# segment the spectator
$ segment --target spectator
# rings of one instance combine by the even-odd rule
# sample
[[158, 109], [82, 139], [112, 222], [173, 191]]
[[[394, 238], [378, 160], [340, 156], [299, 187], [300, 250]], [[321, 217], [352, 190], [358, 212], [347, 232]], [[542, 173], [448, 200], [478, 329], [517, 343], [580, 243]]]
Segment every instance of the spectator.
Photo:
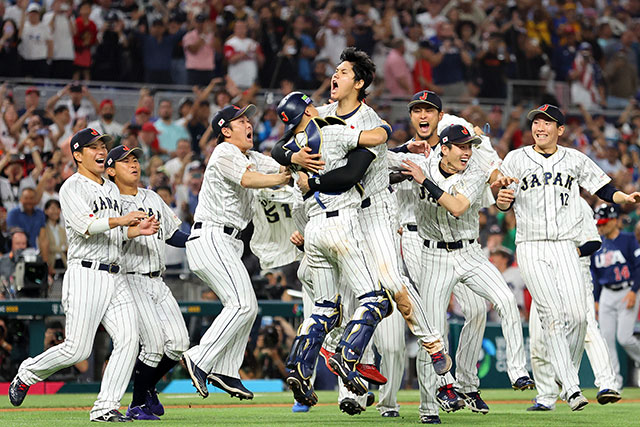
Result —
[[0, 259], [0, 284], [3, 288], [4, 299], [12, 299], [16, 298], [18, 292], [15, 286], [15, 280], [14, 273], [21, 254], [27, 247], [28, 241], [27, 236], [23, 230], [19, 229], [13, 229], [10, 233], [10, 251], [2, 256]]
[[137, 108], [134, 114], [134, 118], [132, 122], [133, 124], [137, 125], [138, 129], [137, 130], [139, 131], [143, 124], [150, 121], [151, 116], [151, 112], [149, 108], [145, 107], [141, 107]]
[[187, 123], [187, 129], [191, 137], [191, 141], [192, 149], [197, 156], [199, 156], [201, 152], [200, 140], [209, 126], [210, 108], [209, 102], [205, 100], [200, 100], [194, 104], [191, 114], [191, 117]]
[[[71, 366], [58, 371], [49, 377], [53, 381], [79, 381], [79, 376], [89, 371], [89, 364], [88, 360], [83, 360]], [[52, 322], [48, 322], [46, 328], [44, 336], [44, 350], [47, 350], [52, 347], [61, 344], [65, 339], [65, 333], [63, 325], [57, 321]]]
[[[173, 272], [181, 272], [184, 270], [186, 261], [186, 249], [176, 247], [166, 244], [165, 248], [166, 260], [166, 267], [168, 275], [173, 269]], [[162, 186], [155, 189], [156, 192], [162, 199], [173, 211], [177, 215], [179, 215], [179, 210], [176, 206], [171, 186]], [[180, 227], [181, 231], [190, 232], [190, 228], [189, 225], [183, 222]]]
[[479, 84], [480, 90], [478, 96], [481, 98], [506, 98], [507, 93], [507, 67], [509, 63], [509, 56], [506, 50], [506, 45], [500, 33], [492, 33], [489, 38], [486, 48], [481, 51], [477, 58]]
[[139, 146], [143, 151], [147, 160], [152, 156], [160, 154], [165, 154], [165, 150], [160, 147], [158, 139], [158, 135], [159, 133], [152, 122], [147, 122], [142, 125], [139, 135], [138, 139], [140, 143]]
[[347, 46], [347, 41], [345, 29], [343, 27], [343, 22], [341, 13], [337, 10], [332, 10], [329, 14], [327, 19], [316, 35], [316, 43], [320, 49], [317, 59], [327, 59], [333, 70], [340, 62], [340, 56], [342, 52]]
[[8, 177], [0, 176], [0, 196], [2, 206], [9, 212], [15, 208], [19, 208], [19, 198], [21, 193], [27, 188], [36, 188], [35, 175], [32, 171], [32, 175], [24, 177], [24, 166], [25, 164], [24, 155], [14, 154], [3, 156], [0, 162], [0, 172], [4, 171]]
[[144, 80], [149, 83], [168, 84], [172, 83], [170, 70], [171, 68], [172, 52], [174, 48], [182, 39], [186, 32], [181, 29], [172, 34], [168, 32], [165, 23], [162, 19], [154, 19], [148, 33], [137, 33], [137, 37], [141, 40], [142, 46], [142, 56], [145, 72]]
[[31, 86], [26, 89], [24, 98], [25, 102], [25, 106], [18, 111], [18, 115], [22, 117], [25, 113], [29, 112], [29, 114], [34, 113], [40, 116], [43, 120], [47, 114], [43, 109], [39, 108], [40, 100], [40, 91], [36, 86]]
[[52, 166], [47, 168], [41, 176], [36, 189], [37, 194], [41, 195], [38, 207], [43, 210], [47, 215], [46, 207], [49, 200], [59, 200], [59, 194], [57, 190], [58, 186], [62, 184], [62, 180], [59, 171], [59, 161], [61, 157], [61, 152], [58, 150], [55, 155], [51, 160]]
[[632, 45], [636, 37], [632, 32], [626, 31], [622, 36], [620, 50], [612, 54], [611, 58], [607, 61], [604, 70], [604, 77], [607, 88], [607, 93], [606, 104], [608, 108], [615, 109], [624, 109], [630, 99], [635, 95], [638, 90], [638, 71], [637, 66], [638, 56], [634, 50]]
[[384, 76], [385, 86], [389, 94], [393, 97], [406, 99], [412, 95], [412, 83], [410, 70], [404, 57], [405, 43], [403, 39], [395, 39], [392, 43], [392, 47], [386, 59], [384, 67]]
[[552, 57], [552, 65], [555, 72], [555, 79], [558, 81], [569, 81], [569, 74], [573, 66], [574, 59], [577, 52], [577, 43], [575, 35], [575, 30], [571, 27], [564, 27], [564, 36], [559, 45], [554, 46]]
[[54, 0], [51, 10], [45, 13], [43, 17], [43, 23], [49, 27], [52, 34], [53, 45], [53, 49], [51, 69], [51, 77], [59, 79], [71, 79], [73, 72], [74, 50], [74, 45], [73, 36], [75, 31], [71, 8], [66, 0]]
[[192, 161], [194, 157], [194, 154], [191, 148], [191, 143], [189, 139], [181, 139], [177, 141], [177, 146], [175, 152], [175, 157], [166, 162], [164, 169], [170, 180], [172, 185], [178, 185], [182, 183], [187, 167]]
[[[355, 15], [354, 20], [354, 25], [350, 33], [349, 38], [353, 42], [349, 44], [357, 48], [356, 49], [361, 50], [371, 57], [373, 56], [374, 51], [377, 40], [373, 28], [373, 21], [364, 14], [360, 13]], [[422, 29], [417, 25], [418, 31]], [[410, 68], [411, 68], [413, 64], [409, 64]]]
[[315, 42], [309, 33], [309, 23], [307, 17], [298, 14], [294, 20], [292, 30], [292, 37], [298, 41], [297, 70], [299, 81], [299, 87], [306, 89], [315, 89], [319, 86], [314, 85], [313, 72], [313, 61], [317, 53]]
[[123, 132], [123, 125], [114, 119], [115, 113], [115, 105], [112, 99], [105, 99], [100, 102], [98, 109], [98, 119], [88, 123], [88, 127], [94, 128], [103, 134], [108, 134], [115, 138], [117, 138], [121, 136]]
[[20, 197], [20, 206], [8, 211], [7, 224], [9, 228], [17, 227], [25, 231], [28, 237], [29, 247], [36, 248], [40, 231], [45, 225], [46, 218], [44, 213], [41, 209], [37, 208], [38, 201], [35, 188], [28, 187], [22, 190]]
[[182, 42], [185, 55], [185, 61], [187, 73], [187, 81], [189, 85], [197, 85], [204, 86], [208, 85], [213, 76], [214, 66], [215, 44], [216, 40], [210, 24], [205, 15], [201, 14], [195, 17], [194, 29], [184, 35]]
[[[182, 41], [181, 43], [176, 44], [172, 51], [171, 73], [171, 77], [174, 84], [187, 85], [187, 79], [185, 54]], [[169, 17], [169, 32], [172, 34], [177, 33], [186, 20], [186, 15], [180, 12], [172, 12]], [[217, 56], [214, 56], [214, 70], [216, 61]], [[222, 74], [222, 70], [220, 70], [219, 74]]]
[[172, 121], [172, 115], [173, 113], [171, 100], [167, 99], [161, 99], [158, 105], [158, 111], [159, 119], [155, 121], [154, 125], [159, 133], [158, 138], [160, 146], [162, 149], [168, 152], [174, 152], [177, 148], [177, 144], [180, 139], [185, 139], [189, 140], [190, 136], [185, 127]]
[[588, 42], [584, 42], [579, 45], [579, 50], [574, 59], [573, 65], [569, 75], [572, 81], [571, 86], [571, 97], [574, 104], [582, 105], [588, 110], [592, 110], [599, 105], [603, 101], [604, 89], [602, 85], [602, 73], [600, 68], [593, 58], [591, 46]]
[[55, 199], [51, 199], [46, 202], [44, 211], [46, 216], [46, 224], [40, 231], [38, 242], [42, 258], [47, 262], [50, 276], [55, 275], [55, 270], [64, 270], [67, 266], [67, 240], [64, 225], [61, 221], [61, 209], [59, 201]]
[[276, 105], [272, 105], [265, 109], [264, 113], [258, 125], [256, 126], [255, 131], [257, 135], [257, 140], [259, 144], [258, 150], [261, 152], [268, 146], [270, 150], [284, 133], [284, 125], [282, 121], [278, 119], [276, 112]]
[[179, 216], [182, 220], [192, 224], [193, 220], [193, 215], [198, 202], [198, 197], [202, 186], [203, 176], [202, 167], [198, 165], [199, 166], [190, 166], [188, 173], [188, 179], [182, 184], [176, 187], [176, 203], [182, 212]]
[[18, 48], [20, 41], [18, 28], [15, 21], [11, 19], [5, 19], [2, 23], [2, 34], [0, 37], [0, 75], [7, 77], [18, 77], [20, 74], [20, 60]]
[[125, 27], [124, 22], [117, 13], [113, 12], [107, 15], [105, 19], [105, 28], [98, 40], [92, 63], [92, 75], [95, 80], [114, 80], [118, 81], [124, 77], [125, 62], [124, 53], [128, 47], [129, 43], [124, 31]]
[[285, 48], [285, 42], [288, 31], [288, 23], [273, 14], [270, 4], [263, 4], [259, 9], [259, 47], [264, 59], [260, 71], [260, 86], [267, 88], [271, 88], [280, 80], [279, 77], [283, 72], [288, 73], [293, 79], [297, 74], [297, 68], [294, 63], [292, 68], [288, 68], [293, 64], [286, 64], [282, 61], [287, 58], [293, 59], [299, 49], [295, 40]]
[[53, 145], [56, 145], [60, 140], [64, 140], [71, 137], [71, 125], [72, 121], [69, 109], [66, 105], [59, 105], [53, 111], [53, 124], [49, 126], [49, 137]]
[[254, 40], [248, 37], [247, 32], [247, 22], [244, 20], [239, 20], [235, 22], [233, 36], [228, 39], [224, 45], [224, 54], [228, 64], [228, 74], [231, 79], [239, 89], [243, 90], [247, 89], [255, 83], [258, 77], [258, 70], [264, 61], [264, 57], [262, 53], [260, 45]]
[[88, 119], [96, 115], [96, 110], [99, 110], [99, 105], [87, 87], [78, 82], [74, 82], [68, 85], [47, 101], [47, 108], [51, 108], [51, 105], [63, 105], [68, 108], [72, 120], [80, 117], [84, 117]]
[[[514, 252], [510, 249], [501, 245], [491, 250], [489, 259], [503, 276], [509, 287], [515, 296], [522, 320], [528, 320], [528, 315], [525, 304], [524, 294], [525, 284], [518, 267], [513, 265]], [[493, 310], [490, 315], [490, 320], [499, 322], [499, 318]]]
[[23, 12], [19, 32], [20, 43], [18, 47], [18, 51], [22, 59], [22, 69], [23, 75], [28, 77], [45, 78], [49, 76], [49, 70], [48, 66], [53, 54], [53, 43], [50, 28], [40, 20], [40, 6], [36, 3], [31, 3], [26, 9], [26, 13]]
[[454, 31], [451, 23], [446, 21], [440, 23], [437, 28], [437, 36], [431, 40], [435, 53], [432, 58], [433, 60], [433, 77], [434, 83], [440, 87], [444, 95], [454, 97], [461, 97], [467, 95], [467, 89], [465, 81], [465, 68], [472, 65], [472, 58], [466, 50], [463, 43], [457, 36]]
[[91, 48], [96, 44], [98, 32], [96, 24], [89, 18], [91, 11], [91, 2], [84, 0], [78, 8], [78, 16], [76, 19], [76, 31], [74, 37], [75, 54], [74, 61], [75, 70], [73, 74], [73, 79], [78, 80], [82, 79], [86, 80], [90, 80], [91, 55]]

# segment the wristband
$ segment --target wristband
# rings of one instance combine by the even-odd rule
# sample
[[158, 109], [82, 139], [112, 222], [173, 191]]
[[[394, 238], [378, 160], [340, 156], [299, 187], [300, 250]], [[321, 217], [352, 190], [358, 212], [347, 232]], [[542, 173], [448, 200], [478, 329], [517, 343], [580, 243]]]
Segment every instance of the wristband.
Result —
[[426, 177], [422, 184], [423, 187], [433, 196], [436, 201], [440, 199], [444, 193], [444, 190], [443, 190], [434, 183], [427, 178]]
[[310, 190], [314, 192], [319, 190], [320, 184], [320, 177], [311, 177], [308, 179], [308, 183]]
[[391, 135], [392, 131], [390, 126], [386, 124], [382, 124], [384, 125], [378, 126], [380, 127], [385, 130], [385, 131], [387, 134], [387, 139], [389, 139]]

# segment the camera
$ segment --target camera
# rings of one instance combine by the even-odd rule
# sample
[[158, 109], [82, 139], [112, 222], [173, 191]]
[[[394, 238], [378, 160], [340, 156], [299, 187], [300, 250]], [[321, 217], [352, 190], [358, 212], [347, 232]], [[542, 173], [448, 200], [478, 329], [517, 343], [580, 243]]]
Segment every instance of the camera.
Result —
[[63, 331], [56, 331], [54, 334], [54, 338], [56, 342], [60, 342], [64, 341], [64, 334], [61, 332]]
[[277, 330], [275, 326], [271, 325], [265, 327], [263, 331], [264, 339], [264, 344], [265, 348], [276, 348], [279, 341], [279, 335]]

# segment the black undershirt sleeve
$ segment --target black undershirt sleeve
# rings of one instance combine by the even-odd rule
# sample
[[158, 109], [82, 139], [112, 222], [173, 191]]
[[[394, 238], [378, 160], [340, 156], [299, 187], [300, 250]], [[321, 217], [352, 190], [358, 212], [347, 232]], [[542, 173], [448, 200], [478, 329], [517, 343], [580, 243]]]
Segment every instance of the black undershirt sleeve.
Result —
[[283, 166], [287, 166], [291, 165], [291, 158], [294, 153], [293, 151], [284, 149], [284, 145], [290, 140], [294, 133], [290, 131], [284, 134], [275, 144], [271, 151], [271, 157]]
[[586, 257], [591, 255], [597, 251], [601, 246], [601, 242], [596, 240], [597, 241], [589, 241], [585, 243], [578, 248], [580, 252], [580, 257]]
[[597, 191], [596, 191], [595, 195], [596, 195], [603, 200], [610, 203], [613, 203], [613, 196], [616, 191], [619, 191], [614, 186], [609, 183], [607, 183]]
[[346, 165], [328, 172], [320, 177], [312, 178], [309, 179], [309, 186], [312, 192], [318, 191], [323, 192], [339, 192], [348, 190], [361, 180], [370, 164], [375, 159], [375, 155], [369, 150], [362, 148], [356, 148], [348, 153]]

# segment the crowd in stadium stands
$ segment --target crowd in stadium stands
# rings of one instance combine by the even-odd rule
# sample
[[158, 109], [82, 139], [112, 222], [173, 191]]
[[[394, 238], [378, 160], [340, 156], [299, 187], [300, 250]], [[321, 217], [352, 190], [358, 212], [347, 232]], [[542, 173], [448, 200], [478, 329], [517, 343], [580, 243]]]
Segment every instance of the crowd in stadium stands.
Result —
[[[15, 266], [32, 247], [40, 250], [32, 261], [43, 265], [49, 280], [66, 267], [66, 239], [57, 196], [61, 183], [75, 171], [68, 142], [73, 133], [88, 126], [115, 136], [115, 143], [144, 149], [144, 185], [156, 190], [181, 218], [185, 232], [189, 230], [203, 178], [204, 167], [216, 144], [207, 130], [211, 116], [225, 105], [255, 103], [265, 106], [254, 121], [257, 151], [268, 152], [284, 131], [274, 109], [281, 97], [294, 90], [306, 91], [319, 104], [327, 100], [330, 77], [345, 46], [355, 46], [371, 55], [378, 69], [367, 102], [390, 121], [388, 100], [408, 101], [413, 93], [427, 88], [445, 97], [445, 109], [485, 128], [501, 158], [511, 149], [533, 143], [521, 99], [554, 103], [569, 112], [566, 131], [560, 142], [590, 155], [613, 179], [616, 186], [629, 193], [637, 187], [640, 176], [640, 42], [640, 0], [563, 1], [559, 0], [422, 0], [362, 0], [344, 1], [284, 0], [277, 2], [262, 0], [115, 1], [0, 0], [0, 77], [74, 79], [45, 100], [38, 85], [20, 91], [7, 84], [0, 85], [0, 254], [0, 299], [20, 297], [13, 286]], [[493, 208], [481, 211], [481, 241], [491, 259], [514, 287], [524, 319], [527, 315], [526, 293], [514, 259], [515, 219], [512, 212], [502, 213]], [[118, 99], [96, 99], [88, 88], [92, 80], [141, 82], [139, 98], [134, 114], [121, 124], [115, 120]], [[262, 329], [243, 370], [246, 377], [255, 376], [263, 365], [277, 376], [277, 365], [262, 360], [282, 358], [283, 322]], [[248, 250], [245, 259], [251, 275], [271, 290], [260, 297], [287, 298], [286, 287], [300, 287], [277, 272], [264, 273]], [[152, 86], [160, 84], [190, 85], [194, 93], [178, 102], [155, 96]], [[394, 120], [390, 145], [402, 143], [411, 137], [406, 120]], [[625, 225], [640, 238], [640, 209], [626, 212]], [[166, 265], [177, 270], [185, 266], [184, 251], [171, 248]], [[514, 105], [505, 105], [509, 80], [534, 81], [513, 93]], [[0, 363], [5, 349], [7, 327], [0, 319]], [[266, 104], [255, 95], [264, 88], [272, 89]], [[457, 99], [458, 110], [447, 109], [446, 99]], [[453, 303], [451, 314], [459, 313]]]

